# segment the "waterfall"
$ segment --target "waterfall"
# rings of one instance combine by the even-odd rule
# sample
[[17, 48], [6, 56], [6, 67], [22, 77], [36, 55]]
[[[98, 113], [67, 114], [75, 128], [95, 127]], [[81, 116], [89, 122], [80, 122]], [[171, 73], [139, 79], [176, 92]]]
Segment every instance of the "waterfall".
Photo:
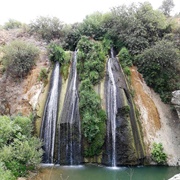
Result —
[[76, 52], [74, 52], [73, 61], [73, 63], [71, 68], [71, 72], [69, 77], [68, 86], [62, 111], [60, 119], [59, 136], [59, 142], [60, 152], [58, 155], [58, 160], [60, 164], [75, 165], [80, 164], [81, 160], [81, 129], [79, 111], [79, 100], [77, 88], [77, 70], [76, 65], [77, 61]]
[[[107, 86], [107, 114], [108, 118], [107, 131], [108, 137], [107, 137], [109, 141], [110, 141], [110, 133], [112, 136], [112, 142], [110, 142], [108, 143], [112, 143], [112, 153], [111, 158], [112, 166], [115, 167], [116, 165], [116, 120], [117, 108], [116, 95], [117, 93], [115, 81], [112, 70], [112, 61], [114, 57], [113, 52], [111, 49], [111, 57], [108, 61], [108, 67], [107, 67], [109, 75], [109, 78]], [[110, 158], [110, 155], [109, 156]]]
[[53, 163], [54, 154], [55, 138], [56, 124], [58, 112], [59, 91], [60, 78], [59, 67], [59, 62], [56, 62], [54, 69], [51, 76], [51, 81], [50, 88], [46, 102], [44, 110], [43, 118], [41, 128], [40, 137], [43, 141], [44, 145], [43, 146], [44, 153], [43, 158], [43, 162], [46, 163]]

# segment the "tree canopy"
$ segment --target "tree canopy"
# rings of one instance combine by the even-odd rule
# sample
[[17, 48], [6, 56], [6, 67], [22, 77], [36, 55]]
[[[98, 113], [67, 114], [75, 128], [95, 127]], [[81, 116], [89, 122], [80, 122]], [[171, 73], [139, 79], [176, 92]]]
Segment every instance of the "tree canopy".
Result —
[[160, 8], [160, 9], [166, 16], [170, 16], [170, 13], [174, 7], [175, 6], [173, 0], [163, 0], [162, 4]]

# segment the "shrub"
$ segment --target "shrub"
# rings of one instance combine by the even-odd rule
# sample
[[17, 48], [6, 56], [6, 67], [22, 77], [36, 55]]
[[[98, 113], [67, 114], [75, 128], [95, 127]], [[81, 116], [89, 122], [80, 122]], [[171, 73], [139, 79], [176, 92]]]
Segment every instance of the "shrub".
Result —
[[45, 17], [41, 16], [34, 21], [30, 23], [29, 28], [30, 26], [30, 33], [35, 33], [38, 37], [43, 39], [49, 42], [52, 40], [61, 38], [63, 35], [63, 24], [58, 18], [54, 17]]
[[21, 116], [12, 117], [12, 118], [5, 116], [0, 116], [0, 125], [1, 123], [0, 130], [0, 162], [3, 162], [6, 170], [6, 167], [9, 171], [10, 170], [12, 174], [16, 177], [20, 176], [24, 176], [27, 174], [28, 170], [31, 170], [35, 168], [41, 161], [42, 152], [41, 148], [41, 144], [40, 140], [32, 136], [31, 134], [33, 130], [32, 122], [29, 118]]
[[54, 62], [59, 61], [60, 65], [61, 74], [63, 75], [64, 79], [67, 79], [69, 71], [69, 66], [71, 58], [71, 53], [68, 51], [64, 51], [62, 47], [57, 44], [53, 42], [53, 44], [52, 42], [49, 46], [49, 57], [52, 62]]
[[38, 77], [38, 80], [43, 82], [45, 86], [48, 82], [48, 72], [46, 68], [42, 68]]
[[13, 19], [9, 19], [9, 21], [4, 24], [4, 29], [8, 30], [9, 29], [14, 29], [22, 27], [22, 23], [18, 21]]
[[129, 67], [127, 66], [123, 68], [124, 72], [128, 77], [131, 76], [131, 72]]
[[120, 110], [122, 115], [128, 115], [130, 113], [130, 109], [129, 105], [125, 105], [127, 106], [123, 106]]
[[61, 66], [64, 62], [65, 60], [65, 52], [62, 47], [58, 45], [55, 43], [50, 43], [49, 48], [49, 57], [52, 62], [60, 61], [59, 62]]
[[163, 143], [160, 143], [156, 144], [158, 143], [153, 143], [153, 147], [151, 155], [152, 155], [152, 159], [159, 164], [165, 164], [167, 160], [167, 156], [164, 152], [163, 149], [164, 151], [162, 144]]
[[0, 162], [0, 179], [3, 180], [15, 180], [16, 179], [15, 176], [14, 177], [12, 173], [9, 169], [8, 171], [7, 169], [4, 164], [5, 163]]
[[120, 51], [118, 55], [120, 63], [123, 68], [127, 66], [129, 67], [132, 66], [132, 62], [131, 57], [128, 50], [124, 47], [120, 50]]
[[28, 73], [32, 68], [35, 64], [35, 61], [36, 59], [39, 55], [39, 51], [37, 47], [36, 47], [32, 44], [24, 42], [24, 41], [17, 40], [12, 42], [11, 43], [11, 44], [5, 46], [3, 50], [4, 51], [3, 62], [3, 63], [7, 70], [10, 75], [14, 77], [21, 77], [21, 78], [27, 75]]
[[78, 58], [77, 67], [80, 79], [80, 80], [84, 80], [88, 77], [93, 85], [97, 84], [104, 75], [104, 71], [105, 55], [103, 51], [103, 47], [101, 43], [93, 40], [91, 40], [87, 37], [86, 36], [82, 36], [81, 40], [78, 42], [78, 46], [77, 47], [79, 51], [78, 52]]

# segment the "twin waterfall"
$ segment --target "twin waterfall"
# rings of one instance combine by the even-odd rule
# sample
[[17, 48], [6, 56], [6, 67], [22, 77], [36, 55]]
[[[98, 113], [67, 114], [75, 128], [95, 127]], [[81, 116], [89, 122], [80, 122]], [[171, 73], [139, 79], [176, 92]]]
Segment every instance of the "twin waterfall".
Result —
[[63, 104], [63, 108], [58, 118], [59, 104], [59, 98], [61, 90], [61, 82], [59, 62], [56, 62], [55, 67], [51, 76], [51, 82], [49, 91], [44, 110], [43, 118], [41, 128], [41, 132], [40, 136], [44, 143], [43, 150], [44, 150], [43, 163], [52, 163], [68, 165], [76, 165], [82, 163], [81, 156], [82, 158], [81, 151], [81, 129], [79, 111], [79, 102], [77, 86], [77, 77], [76, 60], [77, 62], [76, 56], [76, 52], [74, 52], [73, 61], [71, 68], [71, 72], [69, 78], [67, 90]]
[[[74, 52], [70, 69], [67, 88], [65, 94], [60, 93], [65, 89], [62, 89], [62, 79], [60, 75], [60, 66], [57, 61], [55, 65], [51, 77], [50, 85], [44, 110], [41, 126], [40, 136], [44, 143], [43, 148], [44, 152], [43, 163], [53, 163], [63, 165], [77, 165], [88, 161], [83, 158], [83, 154], [82, 150], [84, 145], [81, 135], [81, 121], [79, 111], [78, 80], [76, 64], [77, 64], [77, 53]], [[144, 157], [143, 145], [141, 139], [139, 131], [139, 127], [137, 122], [133, 103], [125, 77], [117, 59], [113, 56], [113, 50], [111, 50], [111, 55], [106, 64], [106, 74], [104, 84], [104, 91], [105, 109], [107, 114], [106, 129], [106, 136], [104, 144], [102, 148], [101, 163], [105, 165], [114, 167], [122, 165], [132, 165], [139, 164]], [[65, 97], [62, 103], [62, 94]]]

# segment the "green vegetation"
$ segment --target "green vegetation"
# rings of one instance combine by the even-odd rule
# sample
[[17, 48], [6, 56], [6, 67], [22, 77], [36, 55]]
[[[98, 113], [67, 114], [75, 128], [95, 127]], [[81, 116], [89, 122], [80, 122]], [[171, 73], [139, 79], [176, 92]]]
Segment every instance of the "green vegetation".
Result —
[[53, 62], [59, 61], [60, 65], [62, 65], [64, 63], [65, 59], [65, 53], [62, 47], [58, 45], [55, 43], [50, 43], [49, 48], [49, 59]]
[[42, 68], [38, 77], [38, 80], [43, 82], [43, 83], [45, 86], [48, 82], [48, 72], [46, 68]]
[[58, 18], [54, 17], [50, 18], [51, 17], [45, 17], [41, 16], [34, 21], [32, 21], [29, 25], [29, 32], [32, 34], [36, 34], [38, 37], [43, 39], [49, 42], [52, 40], [61, 38], [63, 34], [63, 24]]
[[178, 53], [178, 49], [175, 48], [173, 43], [165, 40], [164, 40], [157, 42], [156, 45], [155, 45], [148, 49], [144, 51], [141, 55], [137, 56], [137, 58], [136, 63], [139, 69], [139, 70], [143, 75], [148, 85], [154, 89], [155, 91], [159, 93], [161, 97], [164, 102], [170, 102], [171, 94], [171, 92], [175, 89], [176, 89], [180, 88], [179, 74], [180, 70], [179, 68], [180, 58]]
[[32, 44], [22, 41], [18, 40], [14, 40], [16, 41], [13, 41], [9, 44], [4, 46], [3, 50], [4, 54], [3, 59], [3, 64], [5, 67], [8, 73], [9, 74], [13, 77], [20, 77], [22, 78], [27, 75], [34, 65], [35, 65], [35, 61], [39, 55], [39, 51], [37, 47], [36, 47]]
[[163, 145], [162, 147], [162, 143], [157, 143], [159, 144], [155, 143], [153, 145], [152, 154], [151, 152], [152, 158], [153, 160], [159, 164], [165, 164], [167, 160], [167, 156], [164, 152], [163, 149], [164, 151]]
[[78, 46], [77, 47], [79, 51], [78, 54], [78, 62], [77, 67], [79, 75], [80, 80], [82, 81], [87, 79], [88, 78], [93, 85], [97, 84], [103, 77], [104, 75], [104, 71], [105, 55], [103, 51], [103, 48], [100, 42], [97, 42], [93, 40], [91, 40], [87, 37], [86, 36], [82, 36], [81, 40], [78, 42]]
[[11, 29], [21, 28], [22, 27], [22, 23], [18, 21], [13, 19], [9, 19], [9, 21], [4, 24], [4, 29], [8, 30]]
[[36, 167], [41, 161], [42, 152], [41, 148], [41, 144], [40, 140], [32, 136], [33, 126], [31, 121], [30, 118], [21, 116], [10, 117], [6, 116], [0, 116], [0, 125], [1, 123], [0, 130], [0, 171], [2, 171], [4, 175], [4, 179], [9, 176], [13, 174], [12, 178], [9, 179], [13, 179], [13, 177], [25, 176], [28, 172], [28, 170], [32, 170], [36, 168]]
[[7, 169], [4, 164], [5, 163], [0, 162], [0, 179], [3, 180], [15, 180], [16, 178], [15, 177], [10, 170], [7, 170]]
[[170, 13], [174, 7], [174, 4], [173, 0], [163, 0], [162, 4], [160, 8], [160, 9], [166, 16], [170, 16]]
[[120, 63], [123, 69], [124, 68], [127, 66], [129, 67], [132, 66], [132, 60], [128, 50], [126, 49], [128, 48], [123, 47], [120, 51], [118, 55]]
[[84, 155], [87, 157], [91, 157], [95, 155], [99, 155], [101, 151], [102, 145], [104, 144], [105, 132], [105, 124], [106, 116], [105, 112], [101, 109], [101, 100], [99, 96], [95, 92], [92, 85], [99, 83], [103, 76], [104, 72], [105, 55], [103, 53], [102, 49], [102, 45], [98, 42], [91, 40], [87, 37], [83, 36], [79, 42], [77, 48], [78, 46], [78, 64], [77, 69], [78, 67], [79, 78], [81, 81], [79, 92], [80, 98], [80, 102], [79, 107], [82, 120], [82, 126], [83, 134], [85, 138], [85, 146]]
[[62, 47], [57, 44], [53, 42], [54, 43], [50, 43], [49, 48], [49, 57], [52, 62], [54, 62], [59, 61], [60, 65], [61, 73], [63, 75], [64, 79], [67, 79], [69, 71], [69, 67], [71, 58], [71, 54], [70, 51], [64, 51]]
[[123, 106], [120, 110], [121, 114], [124, 115], [129, 115], [130, 109], [129, 105], [125, 105], [127, 106]]

